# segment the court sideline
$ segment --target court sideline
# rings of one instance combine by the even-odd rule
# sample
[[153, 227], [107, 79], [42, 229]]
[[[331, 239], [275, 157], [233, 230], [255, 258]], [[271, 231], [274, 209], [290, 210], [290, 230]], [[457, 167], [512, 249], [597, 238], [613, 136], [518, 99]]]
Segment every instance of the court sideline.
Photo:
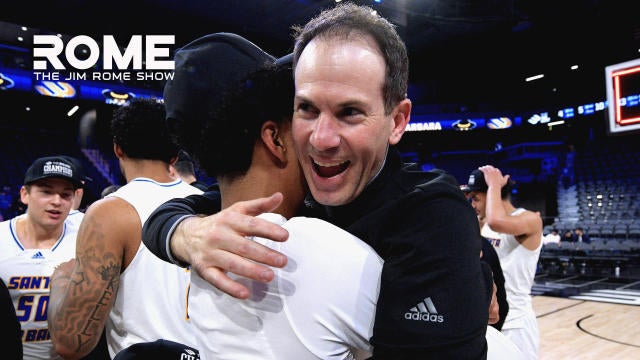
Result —
[[640, 359], [640, 306], [618, 304], [539, 295], [533, 297], [533, 304], [537, 317], [540, 333], [540, 360], [556, 360], [569, 359], [573, 360], [604, 359]]

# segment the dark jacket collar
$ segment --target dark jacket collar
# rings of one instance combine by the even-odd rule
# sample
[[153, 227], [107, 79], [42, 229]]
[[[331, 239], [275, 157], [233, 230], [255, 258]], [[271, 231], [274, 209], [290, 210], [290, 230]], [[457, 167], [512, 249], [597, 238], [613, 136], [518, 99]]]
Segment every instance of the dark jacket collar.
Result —
[[312, 199], [307, 199], [307, 204], [311, 204], [313, 208], [324, 210], [324, 218], [339, 227], [346, 228], [367, 213], [382, 206], [390, 200], [406, 194], [408, 184], [404, 184], [403, 178], [399, 175], [405, 166], [402, 162], [399, 152], [395, 148], [390, 147], [383, 167], [374, 179], [370, 182], [359, 196], [355, 200], [348, 204], [340, 206], [324, 206], [319, 204]]

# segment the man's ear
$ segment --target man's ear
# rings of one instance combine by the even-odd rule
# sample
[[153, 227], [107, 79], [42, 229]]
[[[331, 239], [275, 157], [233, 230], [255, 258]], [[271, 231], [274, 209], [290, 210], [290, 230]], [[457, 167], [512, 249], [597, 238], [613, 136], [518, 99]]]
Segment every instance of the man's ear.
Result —
[[411, 102], [407, 97], [397, 105], [393, 111], [393, 128], [388, 140], [390, 145], [394, 145], [398, 143], [401, 139], [405, 131], [407, 125], [410, 120], [410, 114], [412, 106]]
[[20, 188], [20, 200], [23, 204], [28, 205], [29, 201], [28, 202], [29, 196], [28, 198], [29, 192], [27, 189], [24, 185]]
[[117, 158], [121, 158], [125, 156], [124, 152], [120, 146], [115, 143], [113, 145], [113, 149], [115, 154]]
[[261, 139], [266, 148], [270, 153], [282, 163], [286, 163], [287, 160], [285, 143], [281, 137], [281, 134], [279, 125], [272, 121], [266, 121], [261, 128]]

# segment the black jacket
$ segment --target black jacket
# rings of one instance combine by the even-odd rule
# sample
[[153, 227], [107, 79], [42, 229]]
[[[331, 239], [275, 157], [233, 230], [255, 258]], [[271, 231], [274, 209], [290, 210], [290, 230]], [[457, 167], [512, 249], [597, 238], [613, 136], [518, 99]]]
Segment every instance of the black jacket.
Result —
[[385, 261], [382, 276], [373, 334], [371, 341], [374, 348], [374, 358], [397, 359], [480, 359], [486, 356], [485, 334], [487, 325], [489, 301], [492, 289], [490, 269], [480, 261], [481, 239], [476, 214], [460, 190], [454, 178], [442, 171], [423, 172], [413, 171], [402, 163], [398, 153], [390, 149], [383, 170], [355, 201], [340, 207], [325, 207], [326, 220], [347, 230], [372, 246]]

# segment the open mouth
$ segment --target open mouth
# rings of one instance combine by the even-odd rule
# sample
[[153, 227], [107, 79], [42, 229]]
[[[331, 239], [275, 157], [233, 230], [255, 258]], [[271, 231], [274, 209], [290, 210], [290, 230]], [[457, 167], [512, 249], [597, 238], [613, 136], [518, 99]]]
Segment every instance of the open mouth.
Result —
[[329, 178], [337, 175], [345, 171], [350, 165], [350, 161], [346, 161], [341, 163], [335, 164], [325, 163], [327, 164], [322, 164], [318, 163], [311, 158], [313, 167], [316, 173], [321, 177], [325, 178]]

